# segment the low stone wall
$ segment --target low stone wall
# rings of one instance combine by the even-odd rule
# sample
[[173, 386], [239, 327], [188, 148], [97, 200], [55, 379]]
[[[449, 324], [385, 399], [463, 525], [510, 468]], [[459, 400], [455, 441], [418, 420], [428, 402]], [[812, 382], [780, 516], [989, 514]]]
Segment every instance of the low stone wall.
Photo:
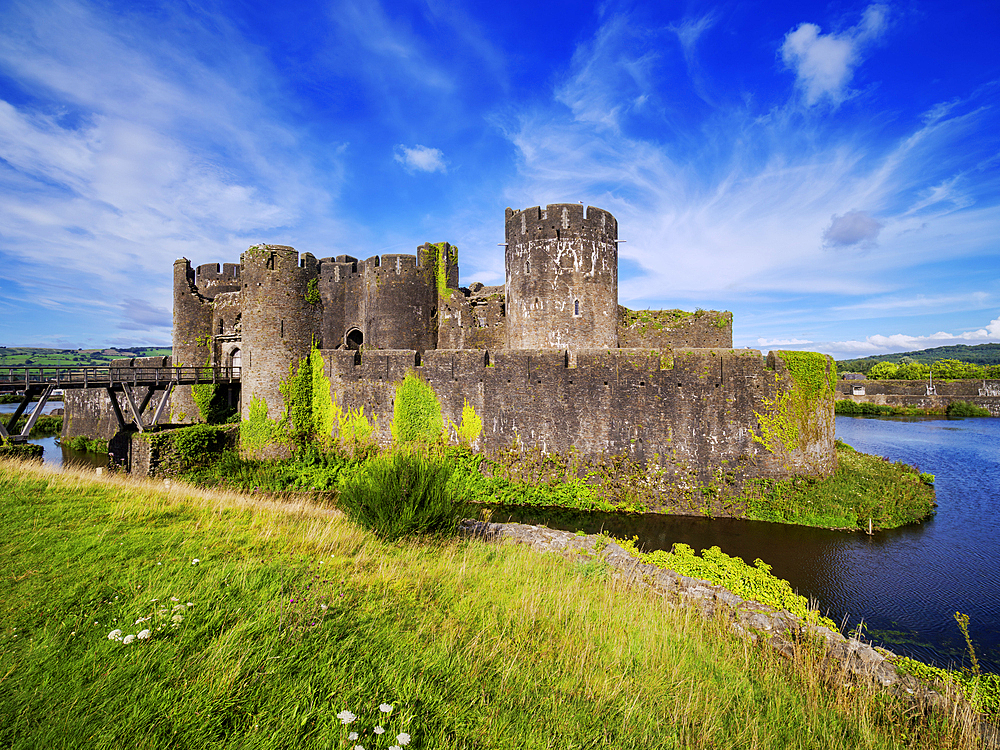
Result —
[[[836, 390], [836, 398], [870, 404], [944, 411], [953, 401], [967, 401], [987, 410], [995, 417], [1000, 417], [1000, 380], [971, 380], [947, 382], [934, 382], [934, 394], [928, 395], [928, 381], [892, 380], [838, 380]], [[864, 393], [854, 394], [855, 389], [863, 389]]]
[[[602, 549], [597, 548], [597, 535], [579, 536], [570, 532], [514, 523], [486, 523], [465, 519], [459, 526], [465, 535], [493, 542], [524, 544], [539, 552], [550, 552], [582, 562], [601, 559], [609, 566], [614, 580], [636, 588], [650, 590], [682, 606], [694, 606], [706, 618], [721, 616], [729, 621], [733, 630], [746, 634], [755, 642], [762, 642], [789, 657], [794, 655], [797, 640], [822, 641], [826, 648], [825, 667], [874, 683], [920, 708], [947, 710], [952, 707], [948, 699], [912, 676], [901, 673], [892, 664], [893, 652], [879, 649], [821, 626], [807, 625], [790, 613], [753, 601], [745, 600], [722, 587], [644, 563], [613, 542]], [[1000, 734], [993, 724], [983, 721], [980, 728], [985, 747], [1000, 747]]]

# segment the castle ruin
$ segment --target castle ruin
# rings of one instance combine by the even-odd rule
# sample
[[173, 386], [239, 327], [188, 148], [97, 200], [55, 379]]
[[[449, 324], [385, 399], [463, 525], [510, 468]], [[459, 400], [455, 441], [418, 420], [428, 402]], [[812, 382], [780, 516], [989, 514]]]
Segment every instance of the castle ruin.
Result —
[[[812, 374], [803, 371], [802, 353], [732, 349], [732, 316], [729, 312], [633, 311], [618, 305], [618, 222], [609, 211], [577, 204], [552, 204], [505, 212], [505, 285], [459, 287], [458, 249], [447, 243], [421, 245], [415, 255], [386, 254], [362, 260], [346, 255], [321, 258], [281, 245], [256, 245], [243, 253], [238, 264], [192, 266], [186, 258], [174, 262], [173, 364], [241, 366], [241, 414], [246, 420], [253, 401], [266, 403], [268, 418], [280, 419], [286, 407], [280, 388], [293, 368], [318, 347], [337, 408], [362, 411], [375, 426], [379, 443], [390, 443], [396, 387], [411, 372], [435, 390], [446, 424], [459, 422], [466, 403], [481, 417], [484, 430], [473, 447], [488, 454], [513, 447], [576, 455], [597, 464], [618, 456], [660, 470], [665, 476], [705, 483], [721, 476], [783, 478], [796, 475], [827, 475], [835, 469], [832, 360], [812, 353]], [[170, 396], [173, 423], [197, 422], [198, 410], [186, 386]]]

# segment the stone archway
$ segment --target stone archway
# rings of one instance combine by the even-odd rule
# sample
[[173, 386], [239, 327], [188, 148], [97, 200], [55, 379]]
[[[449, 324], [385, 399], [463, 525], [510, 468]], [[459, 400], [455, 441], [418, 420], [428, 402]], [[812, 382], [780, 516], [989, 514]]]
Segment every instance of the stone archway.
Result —
[[355, 328], [348, 331], [345, 341], [347, 348], [351, 350], [358, 351], [362, 348], [364, 341], [363, 333], [359, 329]]

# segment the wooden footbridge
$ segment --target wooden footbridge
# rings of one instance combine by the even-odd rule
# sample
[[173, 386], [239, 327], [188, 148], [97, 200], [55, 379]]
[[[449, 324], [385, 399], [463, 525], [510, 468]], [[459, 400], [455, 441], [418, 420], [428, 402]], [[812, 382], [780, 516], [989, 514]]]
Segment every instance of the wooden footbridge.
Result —
[[[96, 367], [74, 368], [44, 367], [20, 367], [16, 368], [0, 368], [0, 393], [14, 393], [23, 396], [18, 406], [5, 425], [0, 419], [0, 439], [21, 442], [26, 440], [49, 398], [57, 391], [88, 388], [103, 388], [107, 393], [121, 431], [131, 422], [141, 432], [158, 422], [162, 415], [172, 389], [179, 385], [215, 384], [231, 385], [240, 383], [240, 367]], [[163, 392], [149, 425], [144, 424], [142, 416], [157, 392]], [[37, 401], [20, 433], [13, 434], [17, 423], [35, 397]], [[116, 393], [124, 393], [129, 412], [129, 420], [124, 417]]]

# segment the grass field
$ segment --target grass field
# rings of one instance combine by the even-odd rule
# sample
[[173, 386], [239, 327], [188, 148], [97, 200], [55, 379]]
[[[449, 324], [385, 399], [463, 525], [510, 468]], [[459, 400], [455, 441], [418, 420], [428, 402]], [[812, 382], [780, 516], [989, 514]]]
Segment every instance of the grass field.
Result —
[[611, 584], [599, 562], [579, 564], [517, 548], [442, 537], [385, 544], [330, 509], [306, 504], [279, 504], [256, 496], [73, 473], [52, 474], [39, 465], [0, 463], [0, 746], [15, 748], [390, 748], [520, 748], [914, 748], [975, 746], [969, 717], [921, 714], [839, 674], [822, 675], [806, 646], [791, 660], [669, 601]]
[[107, 367], [113, 359], [149, 356], [165, 356], [171, 353], [171, 348], [140, 347], [124, 350], [109, 349], [103, 350], [68, 350], [22, 347], [0, 347], [0, 367]]

